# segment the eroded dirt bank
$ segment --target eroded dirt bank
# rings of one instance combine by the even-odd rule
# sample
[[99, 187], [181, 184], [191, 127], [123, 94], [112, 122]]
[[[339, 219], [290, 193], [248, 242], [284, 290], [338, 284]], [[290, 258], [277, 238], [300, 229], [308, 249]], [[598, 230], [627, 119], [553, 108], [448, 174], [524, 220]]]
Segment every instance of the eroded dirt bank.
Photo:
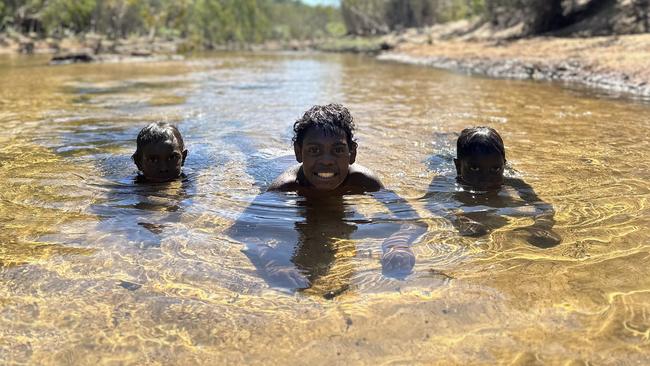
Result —
[[528, 79], [558, 80], [578, 83], [609, 90], [627, 92], [644, 96], [650, 96], [650, 34], [580, 38], [543, 37], [525, 38], [513, 40], [485, 37], [481, 39], [474, 39], [463, 37], [436, 36], [435, 30], [413, 30], [396, 40], [394, 49], [379, 55], [379, 59], [411, 63], [496, 77]]

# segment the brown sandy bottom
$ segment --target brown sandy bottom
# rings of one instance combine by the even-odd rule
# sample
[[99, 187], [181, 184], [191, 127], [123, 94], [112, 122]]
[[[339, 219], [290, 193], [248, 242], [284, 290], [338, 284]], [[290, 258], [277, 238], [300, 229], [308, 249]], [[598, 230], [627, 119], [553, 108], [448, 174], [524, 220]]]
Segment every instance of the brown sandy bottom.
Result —
[[[108, 292], [116, 285], [110, 279], [75, 281], [73, 292], [86, 293], [86, 299], [71, 301], [67, 295], [38, 296], [37, 288], [29, 301], [25, 295], [20, 301], [3, 300], [3, 339], [12, 341], [1, 348], [4, 360], [27, 361], [33, 364], [229, 364], [449, 364], [573, 364], [614, 363], [618, 360], [631, 364], [647, 362], [648, 333], [646, 315], [649, 296], [647, 291], [625, 290], [604, 294], [592, 290], [593, 303], [585, 302], [581, 293], [558, 302], [553, 298], [559, 289], [578, 292], [571, 284], [578, 277], [591, 276], [592, 266], [547, 259], [537, 259], [534, 265], [525, 265], [528, 260], [510, 258], [490, 263], [486, 278], [453, 279], [439, 274], [424, 276], [406, 286], [376, 286], [377, 293], [346, 293], [333, 301], [301, 296], [278, 296], [277, 292], [264, 290], [249, 294], [234, 294], [227, 290], [194, 285], [162, 287], [152, 284], [136, 289]], [[624, 258], [608, 261], [606, 270], [616, 270], [627, 263], [647, 260], [647, 254], [641, 258]], [[36, 274], [27, 267], [19, 275], [30, 277]], [[553, 273], [553, 284], [538, 273]], [[58, 277], [57, 287], [66, 288], [66, 281]], [[648, 278], [646, 271], [636, 273], [639, 277]], [[40, 334], [38, 339], [30, 339], [30, 333]], [[51, 284], [40, 285], [52, 291]], [[526, 278], [519, 284], [514, 278]]]
[[[598, 97], [554, 84], [479, 78], [348, 55], [218, 54], [211, 58], [166, 63], [45, 66], [32, 58], [6, 59], [2, 65], [0, 163], [0, 363], [45, 365], [324, 364], [520, 364], [645, 364], [650, 358], [650, 274], [649, 260], [650, 142], [645, 136], [649, 105], [635, 101]], [[350, 235], [350, 225], [367, 234], [386, 208], [369, 196], [350, 197], [353, 220], [326, 231], [333, 255], [326, 259], [328, 270], [303, 291], [291, 294], [272, 288], [233, 239], [224, 234], [260, 191], [255, 181], [275, 177], [267, 168], [290, 151], [291, 124], [308, 106], [333, 100], [348, 104], [358, 122], [359, 159], [412, 205], [430, 229], [414, 247], [417, 260], [413, 275], [403, 282], [382, 276], [379, 260], [381, 239]], [[476, 123], [496, 126], [506, 142], [508, 159], [544, 201], [556, 208], [555, 228], [564, 241], [553, 248], [537, 249], [514, 231], [533, 222], [529, 216], [510, 216], [507, 224], [480, 238], [462, 237], [424, 197], [435, 177], [452, 175], [455, 133]], [[178, 123], [191, 153], [185, 167], [193, 185], [176, 182], [150, 192], [132, 182], [134, 137], [145, 123], [163, 118]], [[270, 234], [290, 233], [296, 247], [301, 234], [294, 221], [309, 222], [287, 206], [277, 208], [279, 225]], [[257, 150], [250, 153], [240, 148], [247, 143]], [[436, 202], [455, 203], [444, 195]]]

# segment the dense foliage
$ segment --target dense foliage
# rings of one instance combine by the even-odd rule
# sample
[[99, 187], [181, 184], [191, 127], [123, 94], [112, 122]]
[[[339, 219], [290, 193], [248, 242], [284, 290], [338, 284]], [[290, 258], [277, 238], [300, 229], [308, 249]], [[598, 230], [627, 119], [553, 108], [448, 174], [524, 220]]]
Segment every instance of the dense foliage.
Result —
[[208, 46], [227, 43], [254, 43], [276, 39], [309, 39], [345, 33], [339, 10], [333, 7], [317, 6], [308, 6], [297, 0], [0, 0], [0, 26], [4, 29], [12, 28], [23, 33], [34, 32], [42, 36], [58, 36], [68, 33], [94, 32], [116, 38], [134, 35], [172, 35], [190, 39]]
[[547, 33], [588, 36], [595, 35], [639, 33], [650, 31], [650, 0], [342, 0], [342, 15], [349, 33], [364, 35], [385, 33], [403, 28], [428, 26], [437, 23], [479, 15], [495, 29], [514, 29], [513, 35], [525, 36]]
[[428, 26], [437, 23], [460, 19], [484, 13], [485, 0], [342, 0], [342, 13], [347, 29], [353, 34], [379, 34], [403, 28]]
[[57, 36], [93, 32], [113, 38], [122, 38], [134, 35], [179, 37], [206, 48], [224, 44], [258, 43], [270, 40], [295, 40], [342, 36], [346, 33], [361, 35], [381, 34], [405, 28], [425, 26], [479, 15], [496, 29], [513, 28], [521, 29], [521, 35], [532, 35], [565, 29], [567, 34], [589, 34], [636, 33], [650, 31], [650, 0], [342, 0], [340, 9], [329, 6], [308, 6], [297, 0], [0, 0], [0, 30], [12, 29], [22, 33], [34, 33], [40, 36]]

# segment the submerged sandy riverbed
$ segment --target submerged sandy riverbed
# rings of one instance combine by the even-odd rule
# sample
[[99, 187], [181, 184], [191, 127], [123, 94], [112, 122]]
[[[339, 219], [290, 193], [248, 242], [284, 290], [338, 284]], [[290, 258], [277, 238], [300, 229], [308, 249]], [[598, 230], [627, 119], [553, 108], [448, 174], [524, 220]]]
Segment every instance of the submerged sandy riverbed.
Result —
[[[360, 55], [222, 53], [199, 58], [166, 62], [46, 66], [38, 57], [0, 58], [0, 184], [0, 364], [78, 365], [213, 364], [281, 365], [384, 364], [642, 364], [650, 358], [650, 269], [649, 265], [650, 140], [638, 137], [648, 128], [649, 105], [636, 100], [607, 98], [549, 83], [471, 77], [428, 68], [382, 62]], [[418, 259], [413, 274], [402, 281], [382, 275], [379, 260], [382, 228], [389, 221], [388, 208], [370, 196], [351, 196], [344, 200], [340, 217], [302, 209], [295, 195], [257, 206], [263, 214], [249, 217], [276, 225], [260, 232], [272, 244], [292, 249], [317, 270], [311, 288], [293, 293], [272, 288], [228, 231], [276, 175], [295, 161], [291, 149], [291, 125], [310, 105], [339, 102], [349, 106], [358, 123], [359, 162], [375, 170], [385, 183], [412, 206], [429, 230], [413, 248]], [[462, 237], [441, 214], [441, 208], [457, 209], [462, 203], [454, 199], [454, 144], [458, 131], [475, 124], [493, 125], [504, 137], [509, 162], [541, 198], [555, 208], [555, 230], [564, 238], [561, 244], [545, 249], [532, 246], [515, 229], [531, 225], [531, 217], [503, 213], [508, 223], [482, 238]], [[150, 187], [133, 184], [135, 169], [131, 159], [138, 130], [155, 119], [177, 123], [189, 150], [185, 181]]]

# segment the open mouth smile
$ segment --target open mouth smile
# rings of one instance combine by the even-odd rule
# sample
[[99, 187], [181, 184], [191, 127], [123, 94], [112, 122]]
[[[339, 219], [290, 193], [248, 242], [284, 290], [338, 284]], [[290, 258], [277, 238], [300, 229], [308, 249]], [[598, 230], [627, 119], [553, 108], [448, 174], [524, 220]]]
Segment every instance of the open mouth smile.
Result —
[[319, 173], [314, 173], [318, 178], [323, 179], [330, 179], [334, 178], [337, 174], [332, 172], [317, 172]]

